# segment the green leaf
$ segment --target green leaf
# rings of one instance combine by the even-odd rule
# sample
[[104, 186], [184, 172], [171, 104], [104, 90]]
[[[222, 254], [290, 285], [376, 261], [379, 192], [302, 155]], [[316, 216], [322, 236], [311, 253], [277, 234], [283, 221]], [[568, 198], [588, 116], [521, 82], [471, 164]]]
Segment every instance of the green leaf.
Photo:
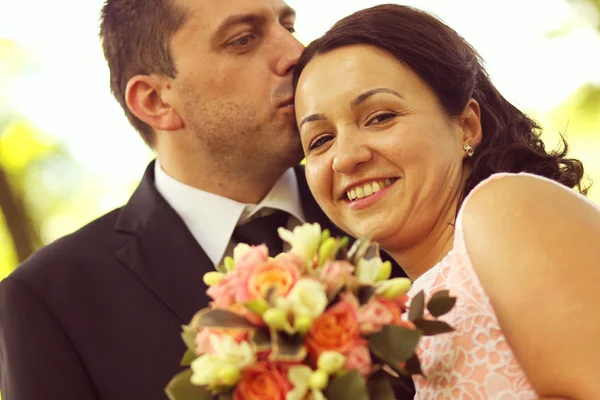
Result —
[[404, 368], [408, 374], [413, 375], [420, 375], [424, 376], [421, 369], [420, 361], [415, 353], [410, 359], [406, 361], [406, 364]]
[[232, 393], [229, 393], [225, 394], [221, 394], [218, 396], [218, 400], [231, 400], [233, 399], [233, 395]]
[[251, 343], [253, 343], [255, 347], [257, 352], [267, 351], [271, 349], [271, 338], [269, 330], [264, 328], [254, 330], [250, 335], [250, 339]]
[[385, 372], [380, 370], [374, 373], [369, 379], [367, 383], [367, 386], [370, 397], [370, 399], [377, 400], [395, 400], [395, 394], [391, 383], [391, 379], [390, 375]]
[[358, 288], [358, 292], [357, 295], [360, 305], [363, 305], [367, 303], [375, 293], [377, 291], [376, 290], [375, 286], [371, 285], [362, 285]]
[[192, 374], [191, 369], [187, 369], [174, 376], [165, 389], [165, 392], [170, 400], [213, 400], [213, 395], [206, 388], [193, 385], [190, 381]]
[[413, 321], [416, 327], [422, 331], [424, 336], [431, 336], [439, 334], [444, 333], [452, 332], [454, 330], [451, 326], [444, 322], [436, 320], [434, 321], [430, 320], [418, 319]]
[[449, 290], [444, 290], [435, 293], [431, 298], [427, 304], [427, 308], [432, 315], [436, 318], [445, 314], [449, 312], [454, 306], [456, 302], [456, 298], [449, 296]]
[[339, 377], [334, 378], [330, 383], [325, 391], [325, 395], [328, 400], [346, 400], [350, 399], [355, 400], [370, 400], [368, 389], [363, 378], [358, 371], [353, 370]]
[[215, 270], [218, 272], [225, 274], [229, 273], [228, 272], [227, 268], [223, 265], [215, 265]]
[[373, 354], [401, 374], [400, 364], [413, 356], [416, 347], [422, 334], [419, 330], [412, 330], [399, 326], [389, 325], [384, 327], [381, 331], [370, 336], [369, 341], [369, 347]]
[[181, 366], [185, 366], [186, 367], [190, 365], [192, 361], [194, 361], [198, 356], [194, 350], [188, 349], [185, 353], [180, 363]]
[[423, 318], [424, 310], [424, 291], [422, 290], [412, 298], [409, 309], [408, 318], [409, 320], [414, 322], [415, 320]]
[[190, 327], [186, 325], [185, 324], [182, 328], [183, 330], [181, 334], [182, 339], [188, 349], [188, 350], [193, 351], [195, 352], [196, 346], [195, 340], [199, 329], [195, 329]]
[[217, 309], [215, 310], [205, 310], [201, 311], [196, 322], [196, 328], [224, 328], [247, 329], [255, 329], [256, 326], [243, 317], [235, 313], [224, 310]]
[[271, 331], [271, 352], [269, 355], [269, 361], [298, 362], [304, 360], [307, 355], [307, 350], [305, 344], [304, 337], [298, 334], [294, 335], [289, 335], [283, 332]]

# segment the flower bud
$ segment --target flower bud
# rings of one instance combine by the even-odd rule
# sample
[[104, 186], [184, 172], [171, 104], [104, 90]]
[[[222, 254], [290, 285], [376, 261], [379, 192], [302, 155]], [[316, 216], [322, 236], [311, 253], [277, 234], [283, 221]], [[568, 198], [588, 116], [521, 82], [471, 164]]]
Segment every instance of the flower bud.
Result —
[[301, 334], [305, 334], [308, 332], [312, 325], [313, 319], [307, 316], [301, 315], [300, 316], [296, 316], [294, 322], [294, 328]]
[[319, 266], [323, 265], [326, 261], [332, 259], [335, 255], [337, 248], [337, 239], [330, 237], [324, 241], [321, 245], [319, 249], [319, 263], [318, 261]]
[[313, 372], [312, 373], [309, 378], [309, 387], [310, 387], [314, 389], [322, 390], [326, 388], [328, 384], [329, 378], [328, 373], [320, 369]]
[[241, 372], [239, 368], [234, 365], [230, 365], [223, 366], [218, 372], [218, 377], [219, 383], [225, 386], [233, 386], [240, 380], [241, 376]]
[[213, 286], [219, 283], [225, 278], [225, 274], [216, 271], [212, 271], [205, 274], [204, 273], [203, 279], [204, 283], [208, 286]]
[[226, 256], [224, 260], [224, 265], [226, 270], [229, 272], [233, 271], [233, 270], [235, 267], [235, 262], [233, 258], [229, 256]]
[[380, 287], [377, 294], [381, 297], [390, 300], [394, 300], [403, 295], [408, 291], [412, 284], [409, 278], [395, 278], [388, 281], [380, 282], [385, 284]]
[[333, 374], [340, 370], [343, 366], [345, 362], [345, 356], [338, 352], [334, 351], [324, 351], [319, 357], [317, 362], [317, 366], [319, 370], [323, 370], [329, 374]]
[[277, 330], [283, 330], [286, 326], [287, 320], [285, 311], [275, 308], [271, 308], [264, 312], [263, 317], [263, 321], [270, 327]]
[[392, 265], [390, 261], [386, 261], [382, 263], [375, 279], [377, 281], [383, 281], [388, 279], [391, 277], [392, 269]]

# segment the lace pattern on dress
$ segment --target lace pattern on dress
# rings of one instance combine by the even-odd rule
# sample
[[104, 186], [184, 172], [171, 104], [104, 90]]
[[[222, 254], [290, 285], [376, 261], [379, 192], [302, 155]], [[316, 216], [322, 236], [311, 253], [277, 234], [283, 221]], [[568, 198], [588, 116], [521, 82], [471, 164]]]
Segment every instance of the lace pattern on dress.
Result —
[[470, 399], [510, 400], [519, 399], [536, 399], [536, 395], [501, 331], [498, 321], [491, 304], [472, 266], [471, 261], [466, 251], [462, 227], [462, 210], [458, 216], [453, 249], [443, 260], [416, 281], [410, 291], [408, 296], [413, 296], [423, 289], [427, 298], [437, 290], [449, 290], [451, 295], [457, 297], [457, 303], [451, 312], [439, 318], [456, 328], [452, 333], [422, 338], [418, 350], [422, 370], [427, 378], [416, 376], [414, 380], [418, 400]]

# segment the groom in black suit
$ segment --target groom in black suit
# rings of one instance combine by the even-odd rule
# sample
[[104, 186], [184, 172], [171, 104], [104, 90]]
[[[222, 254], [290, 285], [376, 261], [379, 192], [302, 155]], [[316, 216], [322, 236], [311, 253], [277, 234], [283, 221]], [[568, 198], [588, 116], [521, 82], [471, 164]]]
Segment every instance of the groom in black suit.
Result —
[[[111, 73], [111, 88], [130, 121], [157, 155], [128, 203], [36, 253], [0, 284], [0, 390], [4, 400], [69, 399], [165, 399], [164, 386], [182, 368], [178, 365], [185, 348], [180, 336], [181, 325], [187, 323], [195, 312], [209, 304], [202, 277], [233, 250], [242, 228], [276, 215], [283, 215], [278, 224], [291, 228], [303, 222], [318, 222], [340, 235], [317, 206], [307, 186], [302, 167], [297, 165], [303, 154], [295, 126], [291, 74], [303, 47], [293, 36], [294, 12], [281, 0], [108, 0], [103, 8], [101, 34], [105, 54]], [[274, 234], [274, 227], [251, 228], [251, 236]]]

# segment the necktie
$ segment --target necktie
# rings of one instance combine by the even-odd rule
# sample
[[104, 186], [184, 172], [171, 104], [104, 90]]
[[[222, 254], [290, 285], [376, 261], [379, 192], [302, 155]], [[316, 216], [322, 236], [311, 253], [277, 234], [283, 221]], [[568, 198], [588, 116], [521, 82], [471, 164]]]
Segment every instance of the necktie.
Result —
[[236, 227], [231, 238], [238, 243], [246, 243], [250, 245], [255, 245], [266, 244], [269, 249], [269, 255], [273, 257], [283, 251], [283, 242], [276, 231], [280, 227], [285, 227], [288, 220], [289, 214], [280, 210], [274, 210], [274, 213], [259, 217]]

